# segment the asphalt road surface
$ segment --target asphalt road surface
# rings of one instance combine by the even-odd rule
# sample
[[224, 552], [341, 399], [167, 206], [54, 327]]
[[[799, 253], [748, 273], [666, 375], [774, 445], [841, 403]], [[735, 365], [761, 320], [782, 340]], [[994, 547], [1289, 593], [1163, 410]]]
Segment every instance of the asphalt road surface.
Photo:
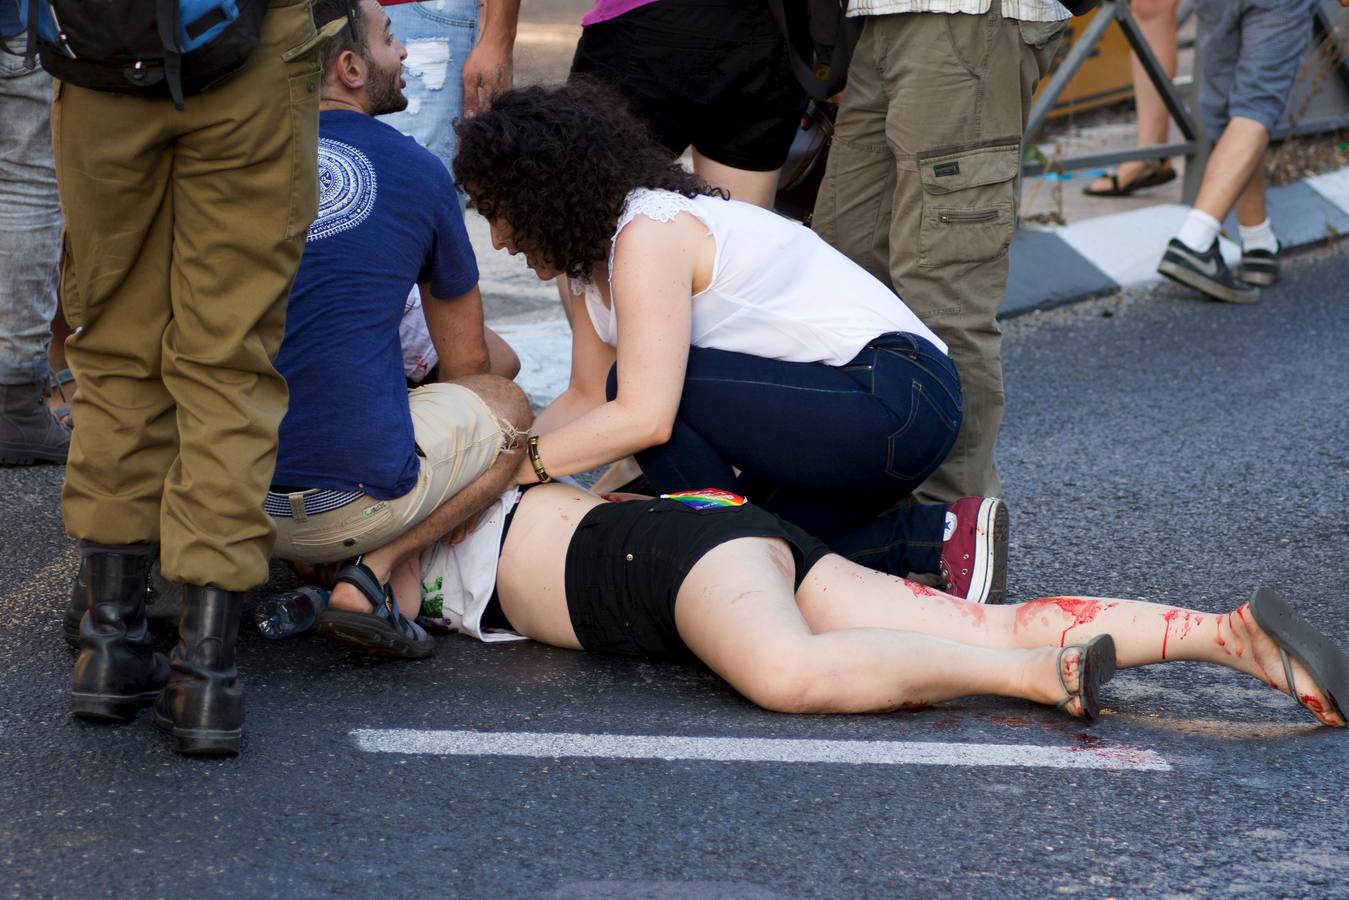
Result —
[[[1343, 896], [1349, 893], [1349, 733], [1319, 727], [1289, 699], [1229, 671], [1186, 664], [1123, 673], [1105, 689], [1106, 717], [1089, 730], [1048, 707], [982, 697], [897, 715], [792, 718], [759, 711], [700, 669], [598, 658], [525, 644], [493, 647], [447, 636], [429, 662], [369, 664], [314, 636], [271, 644], [245, 629], [240, 654], [248, 695], [245, 753], [233, 761], [176, 758], [145, 716], [126, 728], [83, 725], [68, 717], [69, 652], [60, 638], [60, 612], [76, 562], [59, 520], [59, 468], [0, 469], [0, 615], [0, 894], [15, 896], [375, 896], [730, 898], [885, 896]], [[1206, 610], [1228, 609], [1260, 584], [1282, 589], [1308, 617], [1349, 644], [1349, 249], [1339, 247], [1295, 259], [1282, 285], [1253, 308], [1200, 302], [1169, 286], [1009, 322], [1006, 349], [1008, 409], [1001, 448], [1005, 493], [1013, 512], [1011, 599], [1066, 592], [1173, 600]]]

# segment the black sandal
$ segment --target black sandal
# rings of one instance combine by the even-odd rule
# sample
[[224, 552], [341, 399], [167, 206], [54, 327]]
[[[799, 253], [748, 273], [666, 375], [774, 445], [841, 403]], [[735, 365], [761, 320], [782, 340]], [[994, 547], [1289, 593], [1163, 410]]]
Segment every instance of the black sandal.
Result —
[[1110, 188], [1096, 189], [1089, 185], [1082, 190], [1086, 196], [1109, 197], [1127, 197], [1137, 191], [1168, 183], [1176, 178], [1176, 170], [1165, 160], [1145, 164], [1137, 177], [1125, 184], [1119, 182], [1118, 171], [1108, 173], [1104, 176], [1110, 180]]
[[398, 609], [390, 588], [386, 585], [382, 586], [368, 567], [358, 562], [342, 567], [335, 582], [352, 584], [373, 605], [373, 613], [357, 613], [328, 607], [318, 614], [316, 629], [322, 635], [346, 643], [367, 654], [402, 659], [421, 659], [431, 656], [434, 650], [434, 641], [421, 626], [403, 616]]

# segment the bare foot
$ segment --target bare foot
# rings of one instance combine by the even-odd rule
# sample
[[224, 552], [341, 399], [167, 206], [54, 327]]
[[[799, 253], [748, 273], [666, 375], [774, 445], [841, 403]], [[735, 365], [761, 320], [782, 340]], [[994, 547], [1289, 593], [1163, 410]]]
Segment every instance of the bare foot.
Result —
[[1347, 725], [1344, 718], [1337, 713], [1334, 705], [1316, 684], [1311, 675], [1301, 663], [1289, 656], [1295, 685], [1288, 685], [1278, 645], [1258, 626], [1249, 610], [1249, 604], [1245, 604], [1219, 619], [1216, 641], [1232, 665], [1296, 700], [1324, 724], [1339, 727]]
[[334, 584], [329, 599], [329, 604], [331, 608], [349, 612], [362, 613], [372, 613], [374, 610], [373, 606], [355, 586], [345, 582]]
[[[1028, 668], [1029, 689], [1028, 698], [1047, 705], [1057, 705], [1074, 718], [1086, 718], [1079, 693], [1081, 668], [1084, 651], [1082, 647], [1071, 645], [1067, 648], [1048, 647], [1033, 651], [1036, 655]], [[1064, 688], [1065, 684], [1069, 690], [1066, 699]]]

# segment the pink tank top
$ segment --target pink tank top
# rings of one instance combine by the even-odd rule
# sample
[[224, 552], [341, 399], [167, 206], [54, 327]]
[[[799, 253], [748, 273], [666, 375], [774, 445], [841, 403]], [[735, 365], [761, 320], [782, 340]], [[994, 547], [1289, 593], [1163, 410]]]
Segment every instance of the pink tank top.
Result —
[[658, 0], [596, 0], [594, 8], [584, 15], [581, 21], [582, 27], [587, 27], [608, 21], [633, 10], [657, 1]]

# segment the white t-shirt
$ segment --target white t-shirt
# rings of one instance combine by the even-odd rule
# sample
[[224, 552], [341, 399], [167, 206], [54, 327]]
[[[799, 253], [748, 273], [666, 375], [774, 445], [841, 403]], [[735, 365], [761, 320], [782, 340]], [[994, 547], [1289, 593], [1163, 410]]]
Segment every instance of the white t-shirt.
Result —
[[404, 363], [405, 377], [412, 381], [420, 383], [437, 363], [438, 357], [427, 326], [422, 308], [422, 300], [419, 287], [414, 284], [405, 302], [405, 308], [399, 331]]
[[[948, 348], [886, 285], [829, 245], [810, 229], [752, 204], [706, 196], [691, 198], [665, 190], [638, 189], [630, 193], [614, 237], [639, 214], [663, 223], [686, 211], [705, 225], [716, 243], [715, 261], [709, 286], [692, 297], [691, 345], [790, 362], [819, 362], [838, 367], [852, 361], [867, 343], [885, 332], [905, 332], [921, 336], [946, 353]], [[594, 283], [584, 286], [588, 313], [599, 337], [612, 346], [618, 345], [617, 315], [604, 303]], [[613, 253], [611, 248], [609, 270], [612, 285]]]
[[420, 559], [423, 618], [428, 618], [436, 625], [469, 635], [485, 642], [524, 640], [523, 636], [511, 631], [481, 629], [480, 622], [494, 589], [505, 520], [519, 499], [520, 489], [512, 487], [484, 512], [476, 528], [459, 543], [449, 546], [437, 541], [422, 552]]

